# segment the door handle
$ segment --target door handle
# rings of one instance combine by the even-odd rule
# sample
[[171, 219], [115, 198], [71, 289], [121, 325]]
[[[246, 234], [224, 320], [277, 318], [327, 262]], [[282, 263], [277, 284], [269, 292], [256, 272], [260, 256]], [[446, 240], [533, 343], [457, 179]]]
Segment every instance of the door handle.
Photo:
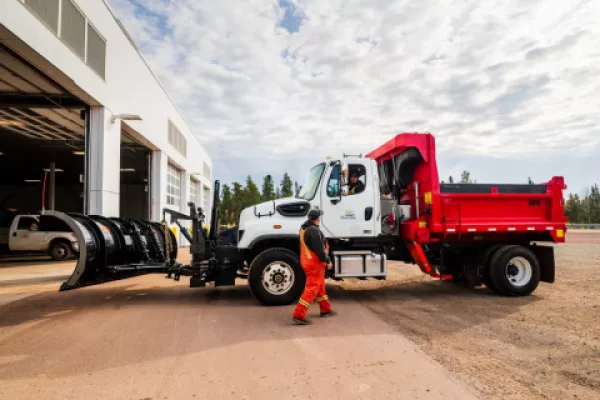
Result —
[[365, 210], [365, 219], [366, 221], [370, 221], [373, 215], [373, 207], [366, 207]]

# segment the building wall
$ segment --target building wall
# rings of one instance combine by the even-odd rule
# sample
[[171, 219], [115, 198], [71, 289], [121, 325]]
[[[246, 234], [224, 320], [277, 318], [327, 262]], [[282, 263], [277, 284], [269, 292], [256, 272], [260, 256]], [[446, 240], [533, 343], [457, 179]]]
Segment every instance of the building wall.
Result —
[[[119, 150], [121, 121], [110, 122], [111, 116], [118, 114], [132, 114], [141, 116], [142, 121], [125, 121], [130, 126], [142, 135], [154, 152], [151, 184], [152, 198], [151, 212], [153, 221], [160, 219], [163, 206], [186, 211], [187, 198], [182, 198], [178, 206], [167, 205], [167, 166], [170, 162], [182, 171], [181, 193], [188, 193], [190, 173], [199, 181], [202, 187], [212, 187], [211, 180], [205, 172], [205, 164], [212, 172], [212, 163], [207, 153], [195, 137], [183, 117], [149, 68], [105, 1], [101, 0], [72, 0], [106, 42], [105, 79], [96, 72], [26, 7], [25, 0], [0, 0], [0, 23], [41, 57], [28, 60], [37, 66], [48, 62], [62, 73], [45, 72], [60, 84], [68, 88], [76, 87], [75, 94], [89, 101], [93, 106], [91, 127], [93, 151], [100, 150], [97, 155], [92, 154], [90, 184], [93, 193], [90, 202], [96, 212], [109, 216], [119, 212]], [[170, 120], [186, 140], [187, 156], [182, 156], [168, 141]]]

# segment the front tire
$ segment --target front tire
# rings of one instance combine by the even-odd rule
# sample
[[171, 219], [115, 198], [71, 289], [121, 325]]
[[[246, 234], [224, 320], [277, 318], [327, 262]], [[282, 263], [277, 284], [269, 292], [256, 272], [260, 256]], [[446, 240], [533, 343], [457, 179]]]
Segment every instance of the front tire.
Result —
[[63, 261], [68, 260], [71, 256], [71, 250], [69, 245], [63, 242], [56, 242], [52, 244], [50, 251], [50, 255], [53, 261]]
[[293, 252], [284, 248], [274, 248], [263, 251], [251, 262], [248, 279], [250, 290], [260, 303], [267, 306], [275, 306], [288, 305], [297, 300], [301, 295], [304, 289], [306, 279], [305, 274], [300, 264], [299, 257]]
[[531, 294], [537, 287], [539, 283], [541, 274], [541, 270], [538, 259], [533, 252], [526, 248], [521, 246], [506, 246], [496, 251], [490, 262], [489, 269], [489, 277], [494, 287], [498, 293], [509, 296], [525, 296]]

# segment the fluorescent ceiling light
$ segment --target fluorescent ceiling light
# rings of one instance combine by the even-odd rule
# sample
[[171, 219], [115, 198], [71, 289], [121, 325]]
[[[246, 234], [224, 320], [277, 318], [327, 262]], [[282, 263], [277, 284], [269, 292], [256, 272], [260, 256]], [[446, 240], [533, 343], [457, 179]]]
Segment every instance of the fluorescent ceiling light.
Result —
[[[64, 172], [64, 170], [59, 168], [55, 168], [55, 172]], [[43, 171], [48, 172], [50, 172], [50, 168], [44, 168]]]
[[85, 155], [85, 152], [83, 151], [73, 151], [73, 154], [76, 155], [81, 155], [79, 156]]
[[40, 183], [41, 181], [42, 180], [36, 179], [28, 179], [27, 181], [27, 179], [23, 182], [30, 183]]
[[120, 171], [123, 172], [135, 172], [135, 169], [133, 168], [121, 168]]
[[22, 126], [26, 125], [25, 123], [21, 121], [11, 120], [0, 120], [0, 126]]

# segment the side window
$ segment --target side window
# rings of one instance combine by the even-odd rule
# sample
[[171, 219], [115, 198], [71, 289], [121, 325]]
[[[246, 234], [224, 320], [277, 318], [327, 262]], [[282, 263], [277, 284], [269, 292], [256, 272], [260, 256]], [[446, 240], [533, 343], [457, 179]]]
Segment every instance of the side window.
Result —
[[340, 178], [341, 168], [339, 164], [333, 168], [328, 181], [327, 188], [327, 193], [328, 197], [340, 197]]
[[19, 220], [17, 227], [17, 230], [29, 230], [30, 228], [33, 224], [37, 224], [37, 222], [34, 218], [28, 217], [21, 217]]
[[361, 193], [365, 190], [366, 184], [366, 169], [364, 165], [360, 164], [351, 164], [348, 166], [349, 174], [348, 195], [356, 195]]

